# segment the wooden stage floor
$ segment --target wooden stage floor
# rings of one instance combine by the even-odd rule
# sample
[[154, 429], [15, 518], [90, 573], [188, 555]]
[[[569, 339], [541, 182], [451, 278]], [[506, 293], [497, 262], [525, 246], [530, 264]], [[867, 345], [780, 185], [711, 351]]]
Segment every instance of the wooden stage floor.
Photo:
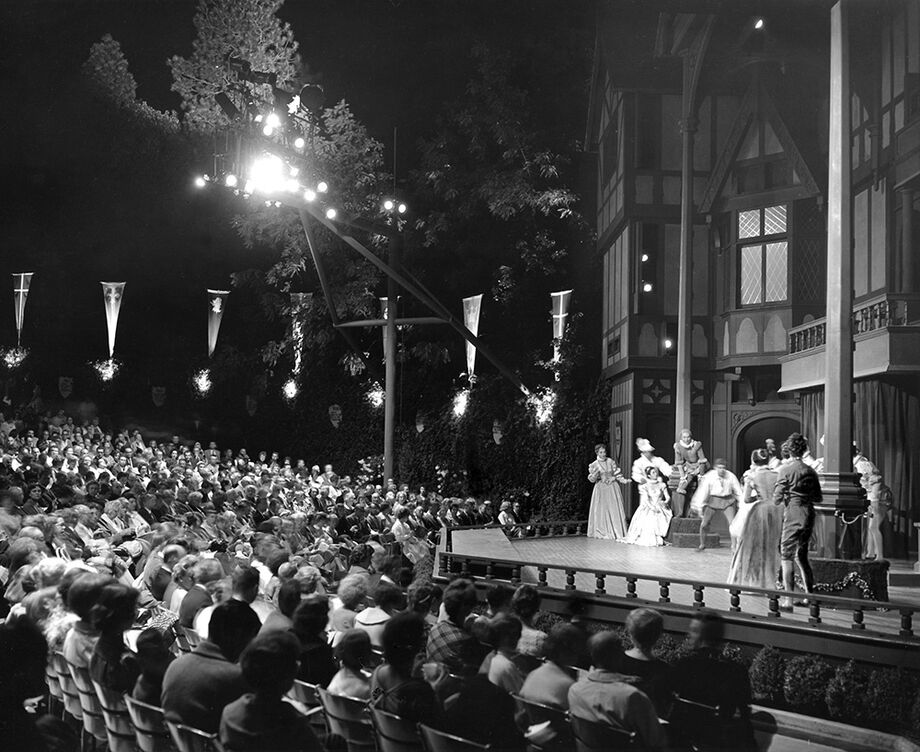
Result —
[[[577, 590], [593, 593], [595, 589], [594, 569], [605, 569], [665, 579], [674, 578], [724, 583], [729, 570], [731, 555], [727, 540], [719, 547], [700, 552], [695, 549], [671, 547], [650, 548], [580, 536], [536, 538], [509, 541], [499, 529], [456, 530], [452, 536], [452, 553], [551, 565], [578, 570], [575, 583]], [[864, 616], [865, 630], [897, 635], [899, 616], [898, 611], [866, 612]], [[767, 598], [741, 594], [741, 607], [744, 614], [767, 619]], [[889, 587], [889, 598], [893, 601], [920, 607], [920, 587]], [[713, 588], [705, 590], [705, 605], [718, 610], [730, 610], [728, 590]], [[853, 613], [824, 608], [821, 613], [822, 620], [829, 625], [849, 628]], [[671, 585], [670, 596], [672, 604], [689, 606], [693, 604], [693, 589], [689, 586]], [[639, 580], [637, 584], [638, 599], [657, 602], [659, 594], [657, 582]], [[626, 581], [608, 577], [605, 584], [606, 593], [613, 596], [626, 596]], [[565, 574], [558, 570], [548, 570], [548, 585], [560, 588], [565, 586]], [[783, 614], [781, 618], [808, 623], [808, 608], [798, 606], [792, 614]], [[523, 581], [536, 582], [536, 570], [525, 566], [522, 576]], [[911, 566], [908, 562], [892, 562], [892, 570], [909, 570]]]

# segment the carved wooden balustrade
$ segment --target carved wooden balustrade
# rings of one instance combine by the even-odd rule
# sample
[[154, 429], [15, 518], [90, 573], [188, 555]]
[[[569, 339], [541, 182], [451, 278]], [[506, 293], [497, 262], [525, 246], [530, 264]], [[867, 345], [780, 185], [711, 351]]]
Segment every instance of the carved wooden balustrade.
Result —
[[[439, 554], [439, 573], [447, 578], [452, 575], [471, 576], [474, 568], [483, 573], [486, 581], [507, 581], [513, 586], [521, 585], [523, 568], [536, 569], [538, 587], [549, 588], [549, 572], [560, 572], [564, 577], [563, 591], [576, 591], [576, 576], [584, 573], [594, 579], [594, 590], [580, 592], [617, 599], [638, 599], [637, 585], [640, 581], [655, 583], [658, 589], [658, 603], [671, 604], [675, 585], [692, 591], [692, 602], [673, 604], [695, 608], [705, 608], [707, 591], [728, 592], [729, 612], [748, 615], [757, 618], [765, 617], [774, 623], [781, 619], [780, 600], [787, 597], [808, 599], [808, 624], [839, 632], [842, 628], [822, 623], [822, 609], [829, 608], [838, 613], [849, 611], [851, 615], [849, 629], [858, 632], [865, 631], [864, 615], [867, 611], [896, 612], [898, 617], [872, 627], [885, 637], [920, 643], [920, 637], [914, 634], [913, 616], [920, 607], [905, 603], [839, 597], [818, 592], [805, 594], [682, 578], [664, 577], [621, 571], [589, 569], [573, 569], [564, 565], [476, 556], [442, 550]], [[510, 573], [510, 577], [502, 577], [499, 573]]]
[[[853, 336], [894, 327], [901, 327], [920, 322], [920, 296], [912, 294], [886, 294], [855, 304], [852, 318]], [[789, 330], [788, 354], [800, 353], [823, 346], [826, 341], [826, 324], [823, 317]]]

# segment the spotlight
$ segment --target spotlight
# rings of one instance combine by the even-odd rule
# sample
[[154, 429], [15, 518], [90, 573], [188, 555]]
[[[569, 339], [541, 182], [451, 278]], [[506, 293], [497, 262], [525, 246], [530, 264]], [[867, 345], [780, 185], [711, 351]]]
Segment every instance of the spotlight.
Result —
[[765, 23], [763, 18], [762, 17], [758, 17], [755, 21], [754, 25], [754, 29], [757, 30], [762, 30], [764, 27]]
[[384, 210], [388, 212], [392, 211], [394, 208], [394, 202], [390, 199], [388, 199], [384, 201], [383, 206]]
[[290, 173], [291, 177], [297, 177], [299, 174], [300, 169], [295, 166], [291, 166], [290, 169]]
[[92, 366], [97, 373], [101, 381], [106, 382], [112, 381], [118, 373], [120, 369], [119, 363], [112, 358], [93, 362]]
[[259, 123], [261, 123], [264, 119], [262, 114], [257, 114], [254, 119], [254, 122]]
[[317, 191], [320, 193], [326, 193], [328, 190], [328, 184], [324, 181], [320, 181], [317, 185]]
[[28, 355], [28, 350], [19, 346], [7, 349], [0, 350], [0, 357], [7, 368], [12, 371], [19, 367], [25, 360]]
[[304, 193], [304, 199], [308, 202], [314, 201], [316, 197], [316, 193], [311, 189], [307, 189]]
[[322, 87], [316, 84], [307, 84], [301, 88], [299, 95], [299, 100], [301, 108], [315, 114], [319, 113], [322, 109], [324, 102], [324, 91]]
[[673, 346], [673, 341], [670, 339], [665, 339], [664, 342], [664, 346], [666, 350], [670, 350]]
[[209, 369], [205, 368], [195, 373], [192, 379], [193, 386], [199, 397], [206, 397], [209, 393], [212, 387], [211, 375]]
[[642, 262], [646, 262], [650, 259], [649, 258], [648, 254], [642, 254], [641, 259]]
[[293, 378], [291, 378], [285, 382], [282, 388], [283, 397], [289, 401], [293, 401], [298, 396], [299, 388], [296, 382]]
[[453, 401], [453, 413], [456, 418], [462, 417], [465, 413], [467, 409], [469, 400], [469, 390], [463, 389], [456, 394]]
[[205, 187], [207, 181], [202, 176], [198, 176], [195, 180], [195, 183], [196, 187], [201, 188]]
[[271, 193], [281, 190], [285, 185], [284, 164], [279, 157], [272, 155], [265, 155], [255, 160], [250, 170], [250, 179], [255, 189], [264, 193]]
[[643, 284], [643, 291], [648, 293], [652, 291], [653, 290], [653, 286], [651, 283], [647, 282]]
[[371, 406], [378, 409], [383, 406], [385, 399], [385, 392], [379, 383], [375, 382], [366, 395], [367, 399]]
[[529, 405], [534, 411], [535, 418], [538, 424], [543, 425], [550, 421], [552, 417], [556, 398], [556, 393], [547, 389], [539, 393], [530, 395], [527, 400]]
[[262, 130], [263, 134], [267, 137], [269, 137], [273, 134], [274, 130], [272, 126], [268, 124], [266, 124], [263, 128]]
[[337, 213], [336, 208], [330, 207], [326, 209], [325, 215], [328, 220], [333, 220], [337, 217]]
[[244, 194], [252, 194], [255, 188], [254, 184], [251, 180], [247, 180], [244, 186]]
[[291, 178], [286, 181], [286, 188], [288, 192], [295, 193], [300, 190], [300, 186], [298, 180]]
[[305, 148], [305, 140], [301, 137], [297, 137], [294, 141], [294, 147], [299, 150]]
[[227, 187], [234, 188], [238, 185], [238, 179], [233, 173], [226, 175], [224, 183]]
[[403, 214], [407, 211], [407, 205], [404, 203], [400, 203], [397, 208], [398, 213]]
[[274, 129], [280, 127], [281, 123], [280, 117], [273, 111], [268, 114], [265, 120], [267, 126], [269, 126]]

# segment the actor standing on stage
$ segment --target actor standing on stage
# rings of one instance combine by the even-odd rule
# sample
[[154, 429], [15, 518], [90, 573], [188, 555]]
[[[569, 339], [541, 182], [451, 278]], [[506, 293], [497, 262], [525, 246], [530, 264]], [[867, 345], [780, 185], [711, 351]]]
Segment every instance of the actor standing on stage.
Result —
[[737, 507], [742, 495], [742, 490], [739, 480], [734, 474], [727, 470], [725, 460], [717, 458], [714, 468], [701, 477], [697, 490], [692, 498], [692, 506], [700, 511], [702, 519], [699, 533], [700, 537], [699, 551], [705, 550], [705, 544], [713, 514], [717, 511], [723, 512], [730, 526], [735, 516]]
[[626, 516], [624, 498], [617, 484], [628, 484], [629, 480], [625, 478], [616, 463], [607, 456], [606, 447], [599, 443], [595, 446], [596, 458], [588, 467], [588, 480], [594, 484], [588, 519], [588, 537], [612, 540], [619, 540], [626, 535]]
[[730, 526], [732, 541], [732, 558], [728, 579], [729, 583], [745, 586], [771, 589], [775, 587], [778, 567], [778, 545], [782, 523], [782, 512], [771, 502], [778, 474], [768, 466], [770, 458], [765, 449], [755, 449], [751, 456], [751, 468], [744, 475], [743, 497], [738, 512]]
[[[813, 531], [815, 516], [814, 505], [821, 502], [822, 494], [817, 473], [802, 460], [808, 449], [807, 440], [799, 433], [792, 433], [786, 443], [790, 453], [791, 460], [780, 468], [773, 496], [773, 503], [785, 505], [781, 537], [780, 550], [784, 590], [790, 592], [794, 590], [793, 561], [798, 565], [806, 592], [813, 592], [814, 578], [808, 559], [808, 549]], [[784, 598], [779, 609], [791, 612], [793, 605], [790, 597]], [[795, 605], [807, 605], [804, 601]]]
[[674, 516], [681, 517], [686, 515], [688, 506], [686, 502], [687, 498], [692, 496], [696, 489], [700, 476], [708, 469], [708, 461], [703, 451], [701, 442], [693, 439], [690, 429], [685, 428], [681, 431], [679, 440], [674, 444], [675, 459], [672, 472], [676, 474], [676, 486], [671, 486], [674, 490], [671, 501]]
[[625, 539], [625, 543], [647, 546], [666, 546], [664, 539], [668, 532], [672, 514], [669, 504], [666, 484], [660, 477], [658, 467], [648, 466], [645, 470], [646, 481], [639, 486], [640, 504], [632, 518]]

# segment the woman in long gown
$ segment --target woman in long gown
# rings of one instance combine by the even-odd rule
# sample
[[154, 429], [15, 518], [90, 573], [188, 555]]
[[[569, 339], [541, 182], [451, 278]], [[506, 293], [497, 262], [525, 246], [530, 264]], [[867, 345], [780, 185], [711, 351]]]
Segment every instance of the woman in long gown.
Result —
[[588, 467], [588, 480], [594, 484], [588, 519], [588, 536], [602, 539], [615, 540], [623, 538], [626, 533], [626, 520], [624, 498], [616, 483], [625, 484], [629, 483], [613, 460], [607, 457], [606, 448], [601, 443], [595, 446], [596, 458]]
[[763, 449], [755, 449], [751, 456], [751, 468], [745, 473], [742, 501], [729, 529], [732, 541], [732, 558], [728, 579], [729, 583], [758, 588], [775, 589], [777, 580], [779, 543], [782, 524], [782, 510], [772, 503], [773, 493], [778, 473], [769, 467], [770, 455]]
[[663, 546], [672, 517], [666, 483], [662, 481], [657, 467], [649, 466], [644, 471], [646, 478], [645, 482], [639, 485], [640, 503], [630, 522], [625, 542], [645, 546]]

